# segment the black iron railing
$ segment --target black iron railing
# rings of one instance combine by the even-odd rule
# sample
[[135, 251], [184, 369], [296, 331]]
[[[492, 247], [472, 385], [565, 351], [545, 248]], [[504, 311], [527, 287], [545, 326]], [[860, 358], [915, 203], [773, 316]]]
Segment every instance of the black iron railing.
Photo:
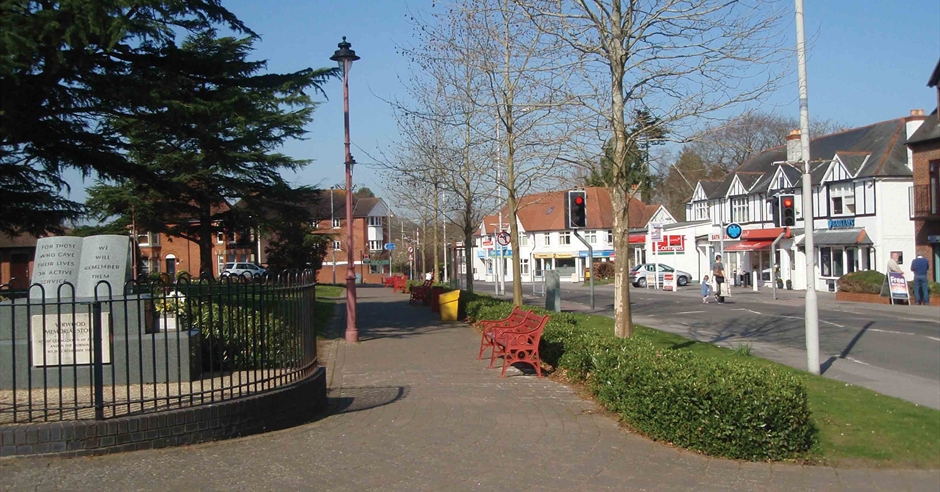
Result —
[[75, 298], [72, 284], [60, 284], [49, 297], [37, 283], [28, 290], [16, 290], [7, 285], [0, 286], [0, 424], [85, 419], [103, 419], [217, 402], [262, 393], [302, 380], [313, 373], [317, 364], [315, 310], [315, 272], [302, 272], [263, 277], [141, 282], [129, 282], [121, 292], [113, 292], [107, 283], [100, 282], [94, 298]]

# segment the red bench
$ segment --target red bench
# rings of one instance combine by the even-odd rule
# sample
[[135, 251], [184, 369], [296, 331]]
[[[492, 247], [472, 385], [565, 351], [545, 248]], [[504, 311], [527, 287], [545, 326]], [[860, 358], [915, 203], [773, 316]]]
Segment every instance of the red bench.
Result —
[[430, 293], [432, 281], [427, 279], [422, 286], [415, 286], [411, 287], [411, 296], [409, 301], [411, 305], [415, 305], [419, 302], [427, 303], [430, 299]]
[[497, 320], [483, 320], [478, 322], [482, 329], [482, 333], [480, 350], [478, 356], [478, 360], [481, 360], [484, 353], [487, 348], [492, 348], [493, 344], [492, 340], [495, 335], [495, 330], [521, 325], [525, 320], [528, 311], [522, 309], [516, 305], [509, 316], [505, 318]]
[[395, 276], [393, 279], [393, 292], [399, 291], [403, 294], [407, 293], [407, 278], [403, 276]]
[[513, 364], [520, 362], [531, 365], [535, 370], [538, 377], [542, 377], [540, 365], [539, 344], [541, 336], [548, 319], [548, 315], [540, 316], [532, 312], [527, 312], [524, 320], [519, 324], [502, 327], [495, 327], [490, 331], [492, 348], [490, 366], [492, 368], [497, 357], [503, 357], [503, 365], [500, 377], [505, 377], [506, 369]]

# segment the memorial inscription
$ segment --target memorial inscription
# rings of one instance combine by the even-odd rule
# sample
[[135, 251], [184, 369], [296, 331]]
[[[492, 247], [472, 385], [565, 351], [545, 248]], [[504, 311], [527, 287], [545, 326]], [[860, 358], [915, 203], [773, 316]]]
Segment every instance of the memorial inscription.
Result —
[[32, 284], [40, 284], [42, 288], [30, 287], [30, 299], [55, 299], [60, 297], [59, 286], [67, 282], [72, 284], [74, 291], [66, 287], [61, 290], [61, 297], [95, 298], [96, 288], [102, 280], [109, 283], [111, 290], [98, 288], [99, 296], [121, 294], [125, 283], [129, 278], [130, 242], [128, 237], [117, 235], [100, 235], [85, 238], [65, 236], [49, 237], [38, 239]]
[[[31, 325], [32, 329], [32, 358], [34, 367], [65, 365], [84, 365], [93, 363], [93, 319], [90, 313], [62, 313], [58, 315], [32, 315]], [[102, 312], [102, 339], [106, 341], [110, 340], [109, 312]], [[102, 363], [110, 363], [110, 343], [102, 343]]]

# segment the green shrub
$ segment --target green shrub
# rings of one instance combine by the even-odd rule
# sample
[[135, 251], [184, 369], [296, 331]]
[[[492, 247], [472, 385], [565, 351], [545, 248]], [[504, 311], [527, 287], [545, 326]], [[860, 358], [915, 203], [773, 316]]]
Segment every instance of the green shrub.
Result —
[[656, 350], [651, 343], [629, 338], [619, 343], [604, 344], [594, 354], [592, 364], [594, 372], [589, 381], [592, 390], [607, 408], [618, 413], [638, 430], [655, 439], [665, 440], [686, 448], [701, 451], [710, 455], [750, 460], [798, 458], [812, 447], [815, 432], [810, 419], [805, 388], [791, 375], [777, 372], [770, 368], [738, 360], [704, 357], [686, 350]]
[[885, 274], [875, 271], [857, 271], [840, 277], [838, 284], [839, 291], [851, 293], [866, 293], [879, 294], [885, 279]]
[[[651, 437], [716, 456], [754, 460], [795, 458], [804, 455], [812, 447], [816, 431], [810, 420], [805, 388], [792, 376], [745, 360], [713, 358], [680, 349], [658, 350], [645, 340], [615, 338], [609, 330], [580, 324], [573, 315], [532, 308], [537, 313], [551, 315], [541, 338], [540, 353], [543, 361], [566, 370], [569, 377], [587, 382], [599, 401], [637, 429]], [[467, 313], [472, 320], [503, 318], [510, 315], [512, 304], [490, 297], [463, 292], [460, 296], [467, 297]]]
[[194, 303], [186, 310], [181, 309], [178, 315], [180, 326], [188, 326], [199, 331], [201, 335], [203, 371], [233, 371], [259, 369], [282, 368], [286, 367], [299, 356], [300, 341], [293, 336], [289, 326], [276, 314], [270, 312], [263, 314], [258, 310], [248, 307], [204, 302], [198, 304]]

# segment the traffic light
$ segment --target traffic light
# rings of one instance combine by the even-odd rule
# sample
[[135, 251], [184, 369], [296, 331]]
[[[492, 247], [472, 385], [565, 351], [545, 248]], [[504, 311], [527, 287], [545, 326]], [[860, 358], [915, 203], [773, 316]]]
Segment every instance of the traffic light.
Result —
[[567, 212], [567, 229], [581, 229], [586, 228], [586, 191], [568, 191], [566, 204]]
[[795, 204], [795, 199], [794, 195], [783, 195], [779, 197], [780, 222], [780, 226], [785, 227], [792, 227], [796, 225]]
[[767, 203], [770, 205], [772, 221], [773, 221], [774, 227], [781, 227], [780, 207], [780, 203], [779, 196], [774, 196], [767, 199]]

